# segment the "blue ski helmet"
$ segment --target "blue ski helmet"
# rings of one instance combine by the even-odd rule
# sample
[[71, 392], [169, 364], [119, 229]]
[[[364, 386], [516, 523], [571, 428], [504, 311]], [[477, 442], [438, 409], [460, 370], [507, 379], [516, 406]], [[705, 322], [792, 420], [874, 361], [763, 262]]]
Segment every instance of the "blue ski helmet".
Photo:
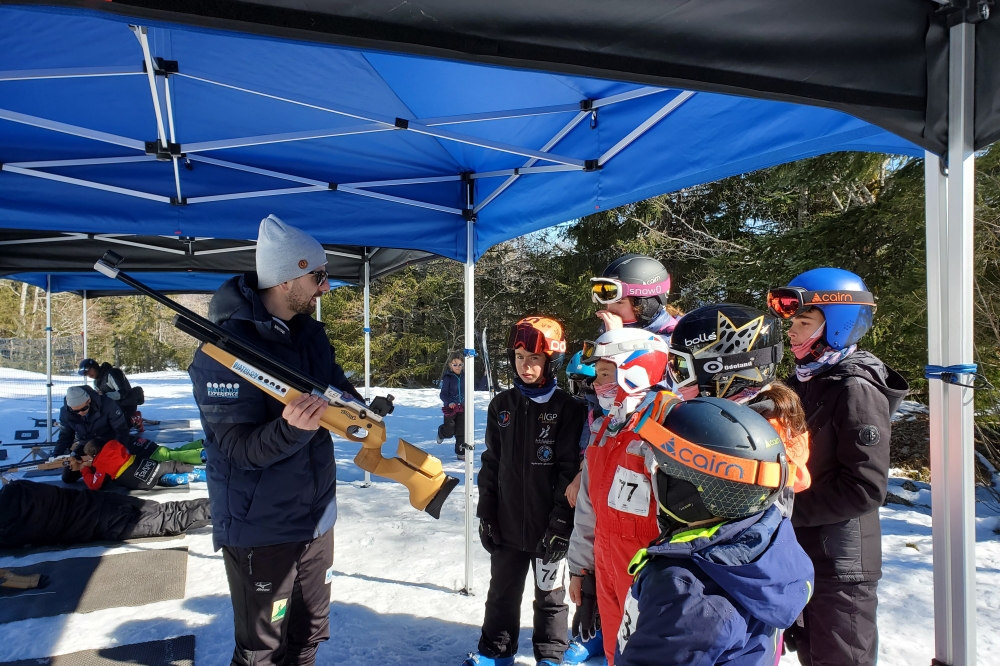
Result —
[[581, 379], [592, 378], [596, 376], [596, 371], [594, 366], [589, 364], [585, 365], [582, 361], [583, 352], [578, 350], [571, 358], [565, 370], [567, 377], [574, 379]]
[[[835, 350], [840, 350], [855, 344], [871, 329], [875, 307], [871, 305], [855, 305], [844, 303], [810, 303], [822, 311], [826, 321], [824, 336], [828, 345]], [[813, 291], [836, 291], [869, 292], [868, 288], [859, 276], [844, 269], [824, 267], [810, 270], [792, 279], [788, 286]]]

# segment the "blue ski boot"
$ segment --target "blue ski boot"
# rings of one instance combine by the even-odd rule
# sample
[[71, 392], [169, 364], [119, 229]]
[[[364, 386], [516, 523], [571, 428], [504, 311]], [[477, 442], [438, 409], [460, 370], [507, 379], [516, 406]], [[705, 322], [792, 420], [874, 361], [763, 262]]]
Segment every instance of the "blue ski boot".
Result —
[[174, 473], [172, 474], [165, 474], [159, 479], [158, 484], [159, 485], [171, 487], [186, 485], [189, 483], [189, 473]]
[[593, 639], [583, 642], [576, 640], [572, 640], [564, 656], [563, 664], [570, 665], [580, 664], [595, 656], [604, 652], [603, 636], [601, 631], [598, 631]]
[[509, 657], [491, 658], [478, 653], [470, 653], [461, 666], [514, 666], [514, 656]]
[[206, 472], [205, 468], [201, 467], [195, 467], [193, 471], [188, 473], [190, 482], [205, 482], [207, 479]]

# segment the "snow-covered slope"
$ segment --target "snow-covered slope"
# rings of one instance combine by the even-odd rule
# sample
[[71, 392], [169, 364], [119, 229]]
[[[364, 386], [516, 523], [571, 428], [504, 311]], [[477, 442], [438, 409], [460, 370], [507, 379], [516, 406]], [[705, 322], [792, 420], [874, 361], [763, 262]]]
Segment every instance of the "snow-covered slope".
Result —
[[[337, 441], [339, 506], [331, 612], [331, 640], [319, 648], [319, 666], [356, 665], [457, 666], [477, 644], [489, 574], [489, 558], [478, 542], [474, 543], [474, 597], [458, 593], [464, 584], [464, 494], [461, 484], [448, 500], [438, 521], [409, 507], [403, 487], [376, 478], [371, 488], [362, 488], [363, 473], [352, 464], [356, 446]], [[22, 559], [0, 558], [0, 567], [143, 548], [163, 548], [184, 545], [190, 550], [185, 600], [11, 623], [0, 627], [0, 661], [38, 657], [193, 633], [197, 638], [197, 666], [226, 666], [232, 651], [232, 618], [221, 554], [213, 552], [207, 528], [178, 541], [113, 549], [93, 548], [41, 554]], [[904, 666], [929, 663], [933, 653], [932, 551], [929, 509], [890, 505], [882, 509], [885, 575], [879, 589], [880, 665]], [[996, 515], [981, 505], [977, 526], [978, 640], [980, 663], [991, 663], [989, 655], [1000, 654], [1000, 538], [992, 532], [1000, 523]], [[375, 389], [375, 395], [395, 394], [397, 408], [387, 421], [391, 446], [399, 436], [441, 457], [450, 473], [463, 478], [463, 464], [453, 458], [452, 443], [435, 444], [441, 406], [435, 390]], [[132, 378], [144, 388], [148, 403], [141, 408], [146, 418], [175, 421], [198, 419], [185, 373], [155, 373]], [[29, 399], [0, 401], [0, 441], [11, 444], [14, 430], [34, 427], [28, 416], [44, 417], [44, 396]], [[527, 594], [523, 604], [519, 664], [530, 664], [531, 602]], [[915, 492], [899, 487], [904, 479], [893, 479], [891, 492], [918, 504], [930, 504], [930, 494], [922, 483]], [[160, 441], [184, 442], [200, 434], [191, 428], [150, 434]], [[477, 460], [481, 451], [487, 395], [477, 394]], [[196, 484], [187, 497], [206, 496], [205, 484]], [[786, 655], [783, 664], [797, 664], [793, 655]], [[22, 449], [8, 448], [11, 458]]]

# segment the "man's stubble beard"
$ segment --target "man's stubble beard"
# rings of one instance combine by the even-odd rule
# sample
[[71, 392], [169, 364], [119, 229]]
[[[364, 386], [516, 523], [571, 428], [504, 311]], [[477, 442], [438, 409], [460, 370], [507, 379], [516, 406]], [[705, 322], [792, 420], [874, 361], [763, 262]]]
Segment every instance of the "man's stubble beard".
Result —
[[293, 311], [300, 314], [311, 314], [315, 311], [315, 306], [311, 304], [311, 299], [320, 297], [322, 293], [301, 293], [296, 289], [289, 291], [287, 303], [289, 308]]

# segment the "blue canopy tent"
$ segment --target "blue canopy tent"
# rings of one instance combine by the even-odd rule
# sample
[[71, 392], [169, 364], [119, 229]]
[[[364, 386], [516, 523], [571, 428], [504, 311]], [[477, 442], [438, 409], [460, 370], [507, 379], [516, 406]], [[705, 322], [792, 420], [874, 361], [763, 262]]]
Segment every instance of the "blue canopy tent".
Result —
[[[834, 151], [865, 150], [920, 156], [949, 146], [950, 178], [937, 167], [937, 154], [927, 154], [931, 362], [964, 363], [971, 357], [971, 187], [973, 149], [996, 134], [995, 79], [972, 76], [977, 53], [996, 46], [991, 21], [978, 43], [975, 22], [990, 12], [955, 11], [938, 20], [929, 2], [837, 3], [743, 2], [730, 22], [709, 2], [666, 3], [652, 15], [637, 2], [614, 3], [613, 16], [595, 5], [576, 13], [560, 2], [485, 3], [477, 8], [445, 0], [424, 3], [432, 12], [361, 3], [310, 2], [311, 12], [274, 8], [271, 2], [164, 3], [136, 1], [60, 7], [0, 3], [0, 220], [5, 227], [90, 232], [247, 237], [271, 211], [327, 242], [422, 249], [465, 262], [467, 354], [472, 354], [474, 260], [488, 247], [503, 240], [599, 210], [722, 177]], [[974, 663], [971, 418], [967, 389], [937, 384], [932, 390], [935, 485], [935, 579], [939, 656], [944, 663]], [[466, 459], [466, 511], [471, 511], [472, 452]], [[634, 36], [644, 53], [624, 53]], [[944, 432], [961, 445], [944, 451]], [[471, 591], [471, 562], [467, 556], [466, 591]], [[973, 115], [975, 93], [988, 93]], [[531, 30], [536, 14], [548, 29]], [[575, 18], [558, 23], [559, 9]], [[467, 554], [473, 540], [467, 521]]]

